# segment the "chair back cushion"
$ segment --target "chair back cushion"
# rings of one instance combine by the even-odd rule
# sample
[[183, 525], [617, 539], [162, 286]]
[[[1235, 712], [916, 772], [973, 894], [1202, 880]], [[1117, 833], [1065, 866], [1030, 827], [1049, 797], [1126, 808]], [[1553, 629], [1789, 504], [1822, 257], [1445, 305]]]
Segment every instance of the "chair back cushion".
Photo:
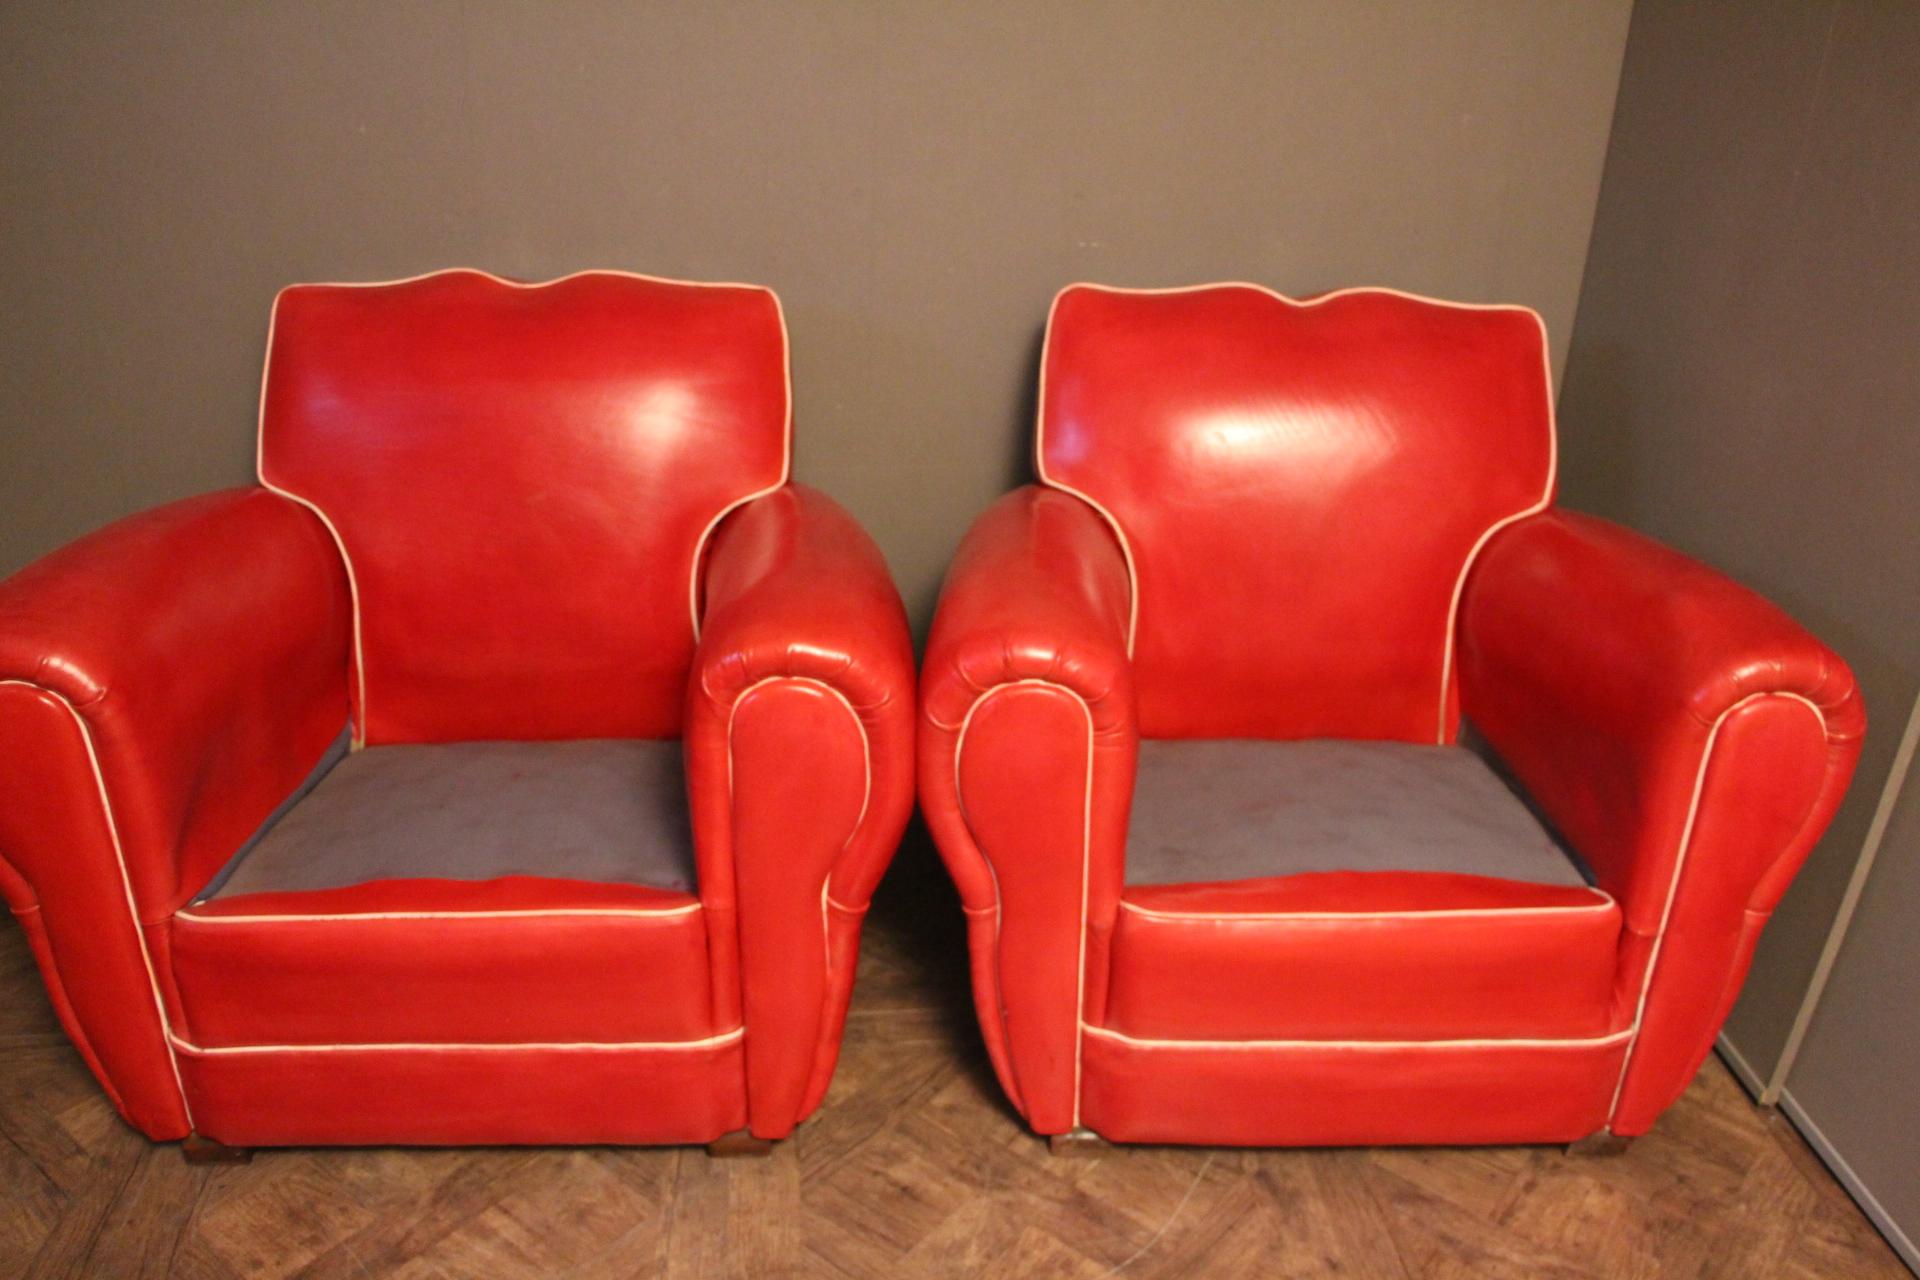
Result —
[[1142, 736], [1452, 741], [1458, 726], [1451, 655], [1458, 596], [1473, 554], [1496, 527], [1545, 505], [1552, 495], [1554, 444], [1544, 328], [1530, 309], [1446, 304], [1381, 290], [1351, 290], [1298, 303], [1249, 284], [1144, 293], [1080, 285], [1064, 290], [1052, 309], [1043, 363], [1037, 462], [1043, 482], [1081, 495], [1104, 513], [1124, 545], [1133, 578], [1133, 649]]
[[261, 482], [314, 508], [332, 528], [348, 564], [356, 617], [355, 728], [362, 742], [651, 737], [678, 734], [694, 638], [698, 560], [712, 527], [733, 505], [785, 482], [791, 446], [786, 337], [777, 299], [760, 287], [687, 284], [598, 271], [526, 287], [472, 271], [451, 271], [387, 285], [294, 285], [276, 301], [262, 396], [259, 456]]

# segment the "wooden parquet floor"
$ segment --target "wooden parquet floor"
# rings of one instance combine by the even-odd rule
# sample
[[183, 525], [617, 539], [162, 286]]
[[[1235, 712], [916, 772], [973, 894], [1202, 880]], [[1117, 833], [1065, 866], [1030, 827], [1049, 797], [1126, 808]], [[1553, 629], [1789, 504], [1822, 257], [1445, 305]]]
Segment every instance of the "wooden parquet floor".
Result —
[[875, 905], [839, 1073], [823, 1111], [769, 1159], [713, 1161], [698, 1149], [289, 1150], [263, 1152], [247, 1167], [187, 1167], [174, 1146], [152, 1146], [117, 1119], [56, 1027], [18, 929], [0, 928], [0, 1276], [346, 1277], [1015, 1277], [1475, 1277], [1906, 1277], [1892, 1253], [1786, 1122], [1756, 1110], [1716, 1059], [1652, 1135], [1618, 1158], [1574, 1159], [1550, 1149], [1244, 1151], [1122, 1148], [1097, 1159], [1055, 1159], [1016, 1123], [989, 1076], [967, 999], [960, 913], [925, 844], [916, 834]]

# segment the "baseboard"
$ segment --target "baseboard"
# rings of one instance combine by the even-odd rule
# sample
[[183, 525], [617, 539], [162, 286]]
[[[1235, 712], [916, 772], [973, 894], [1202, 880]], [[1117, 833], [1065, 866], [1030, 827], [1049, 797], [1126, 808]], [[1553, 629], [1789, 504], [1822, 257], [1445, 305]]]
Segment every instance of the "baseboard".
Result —
[[[1892, 1218], [1789, 1091], [1783, 1090], [1780, 1096], [1779, 1109], [1818, 1156], [1890, 1245], [1909, 1269], [1920, 1275], [1920, 1249]], [[1716, 1041], [1716, 1051], [1742, 1086], [1757, 1101], [1763, 1091], [1763, 1080], [1724, 1033]]]
[[1716, 1039], [1715, 1049], [1741, 1085], [1757, 1103], [1764, 1091], [1764, 1081], [1724, 1032]]
[[1819, 1127], [1799, 1105], [1790, 1091], [1782, 1091], [1780, 1109], [1847, 1191], [1909, 1269], [1920, 1275], [1920, 1249], [1891, 1217], [1870, 1190], [1835, 1149]]

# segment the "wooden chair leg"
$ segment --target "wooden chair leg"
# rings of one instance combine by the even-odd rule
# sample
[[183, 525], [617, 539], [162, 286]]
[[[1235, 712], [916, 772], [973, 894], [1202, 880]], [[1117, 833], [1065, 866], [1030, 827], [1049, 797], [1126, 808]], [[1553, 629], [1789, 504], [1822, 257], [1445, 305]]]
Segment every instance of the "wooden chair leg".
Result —
[[234, 1165], [250, 1163], [253, 1153], [252, 1148], [229, 1146], [196, 1134], [190, 1134], [181, 1141], [181, 1153], [186, 1163], [193, 1165]]
[[1624, 1154], [1634, 1141], [1634, 1137], [1617, 1135], [1603, 1129], [1568, 1145], [1565, 1152], [1569, 1157], [1583, 1158], [1612, 1157]]
[[744, 1129], [728, 1133], [705, 1145], [709, 1157], [718, 1159], [752, 1157], [766, 1157], [772, 1154], [775, 1144], [774, 1140], [754, 1137], [749, 1130]]
[[1077, 1128], [1063, 1134], [1049, 1135], [1048, 1142], [1050, 1154], [1062, 1157], [1095, 1157], [1105, 1153], [1111, 1149], [1111, 1144], [1094, 1132], [1084, 1128]]

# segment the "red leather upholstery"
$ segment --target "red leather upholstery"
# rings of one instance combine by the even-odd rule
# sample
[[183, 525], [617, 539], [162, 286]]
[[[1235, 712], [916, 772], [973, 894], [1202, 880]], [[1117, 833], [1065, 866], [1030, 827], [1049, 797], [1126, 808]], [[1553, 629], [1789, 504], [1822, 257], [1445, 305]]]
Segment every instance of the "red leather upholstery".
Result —
[[0, 856], [9, 906], [26, 921], [56, 1009], [129, 1120], [155, 1137], [181, 1136], [189, 1126], [156, 1003], [169, 975], [149, 962], [147, 938], [166, 931], [168, 919], [303, 778], [345, 724], [348, 605], [345, 577], [325, 531], [307, 512], [257, 488], [174, 502], [86, 537], [0, 583], [0, 760], [6, 801], [0, 804]]
[[1612, 1029], [1613, 977], [1620, 940], [1619, 906], [1601, 892], [1466, 876], [1379, 872], [1293, 875], [1260, 881], [1125, 890], [1112, 950], [1112, 970], [1102, 1026], [1146, 1039], [1332, 1039], [1565, 1038], [1601, 1035]]
[[[1522, 308], [1453, 309], [1378, 291], [1337, 294], [1303, 306], [1247, 285], [1140, 294], [1079, 286], [1059, 294], [1048, 326], [1037, 450], [1042, 481], [1082, 495], [1114, 520], [1127, 548], [1137, 589], [1133, 642], [1143, 734], [1149, 737], [1335, 737], [1443, 741], [1453, 737], [1448, 638], [1458, 584], [1472, 549], [1497, 522], [1543, 505], [1551, 493], [1553, 447], [1544, 334], [1537, 316]], [[1309, 547], [1312, 555], [1275, 554], [1277, 549]]]
[[[1360, 290], [1299, 304], [1245, 285], [1138, 294], [1076, 285], [1057, 299], [1046, 344], [1039, 447], [1043, 487], [1009, 495], [966, 537], [942, 595], [923, 673], [919, 776], [924, 808], [968, 910], [979, 1016], [1004, 1087], [1035, 1130], [1053, 1134], [1079, 1124], [1117, 1140], [1273, 1144], [1561, 1141], [1602, 1129], [1640, 1133], [1686, 1084], [1736, 995], [1760, 927], [1846, 788], [1863, 730], [1858, 697], [1844, 663], [1765, 602], [1701, 566], [1614, 526], [1550, 509], [1553, 452], [1543, 340], [1532, 314]], [[1592, 889], [1413, 871], [1346, 871], [1191, 884], [1127, 885], [1126, 840], [1139, 738], [1235, 737], [1452, 741], [1462, 709], [1598, 880]]]
[[923, 668], [920, 779], [921, 806], [958, 887], [968, 918], [976, 1003], [986, 1041], [1002, 1085], [1040, 1132], [1062, 1132], [1079, 1122], [1079, 1009], [1098, 1002], [1083, 984], [1100, 980], [1121, 888], [1125, 823], [1137, 750], [1133, 687], [1125, 649], [1128, 590], [1121, 550], [1097, 515], [1076, 497], [1028, 487], [1002, 498], [970, 531], [946, 577]]
[[1358, 1042], [1136, 1043], [1090, 1027], [1086, 1040], [1086, 1092], [1081, 1115], [1086, 1126], [1114, 1141], [1275, 1146], [1391, 1145], [1571, 1142], [1603, 1128], [1625, 1046], [1622, 1037], [1549, 1043], [1522, 1041], [1412, 1043], [1401, 1041]]
[[1761, 927], [1835, 811], [1856, 763], [1865, 726], [1861, 700], [1847, 665], [1768, 602], [1710, 570], [1623, 528], [1572, 513], [1550, 512], [1507, 528], [1488, 544], [1469, 582], [1460, 627], [1464, 709], [1623, 906], [1628, 934], [1619, 976], [1621, 996], [1638, 1031], [1612, 1126], [1618, 1133], [1642, 1133], [1691, 1079], [1738, 992]]
[[[23, 924], [62, 1022], [122, 1114], [153, 1138], [199, 1133], [228, 1143], [696, 1141], [742, 1127], [778, 1137], [816, 1106], [832, 1070], [864, 906], [894, 847], [910, 804], [912, 669], [904, 616], [877, 550], [824, 496], [787, 487], [785, 338], [771, 294], [739, 286], [689, 286], [598, 272], [532, 288], [459, 271], [394, 285], [295, 287], [279, 302], [263, 408], [262, 472], [269, 485], [177, 503], [108, 527], [0, 584], [0, 890]], [[195, 898], [327, 756], [351, 717], [364, 741], [676, 735], [685, 721], [699, 892], [546, 878], [375, 880], [334, 888]]]
[[758, 1137], [782, 1137], [820, 1102], [836, 1061], [864, 912], [910, 813], [913, 790], [913, 657], [905, 613], [879, 550], [847, 513], [817, 491], [793, 485], [744, 505], [717, 534], [705, 575], [703, 630], [688, 691], [687, 769], [703, 898], [716, 921], [737, 912], [738, 955], [716, 946], [716, 965], [737, 971], [746, 1020], [750, 1126]]
[[[696, 897], [639, 887], [506, 878], [489, 882], [381, 880], [342, 891], [226, 897], [184, 909], [173, 917], [166, 950], [181, 1004], [173, 1021], [179, 1038], [201, 1048], [256, 1044], [673, 1042], [713, 1037], [740, 1025], [715, 1017], [709, 977], [707, 923]], [[342, 953], [351, 953], [353, 982], [341, 981]]]
[[703, 539], [729, 507], [786, 479], [789, 419], [785, 334], [773, 293], [746, 286], [698, 286], [591, 272], [535, 288], [514, 288], [477, 272], [450, 272], [388, 286], [300, 285], [283, 291], [276, 303], [261, 412], [260, 479], [322, 512], [340, 539], [357, 595], [358, 727], [365, 743], [495, 739], [662, 737], [677, 735], [694, 637], [691, 596]]

